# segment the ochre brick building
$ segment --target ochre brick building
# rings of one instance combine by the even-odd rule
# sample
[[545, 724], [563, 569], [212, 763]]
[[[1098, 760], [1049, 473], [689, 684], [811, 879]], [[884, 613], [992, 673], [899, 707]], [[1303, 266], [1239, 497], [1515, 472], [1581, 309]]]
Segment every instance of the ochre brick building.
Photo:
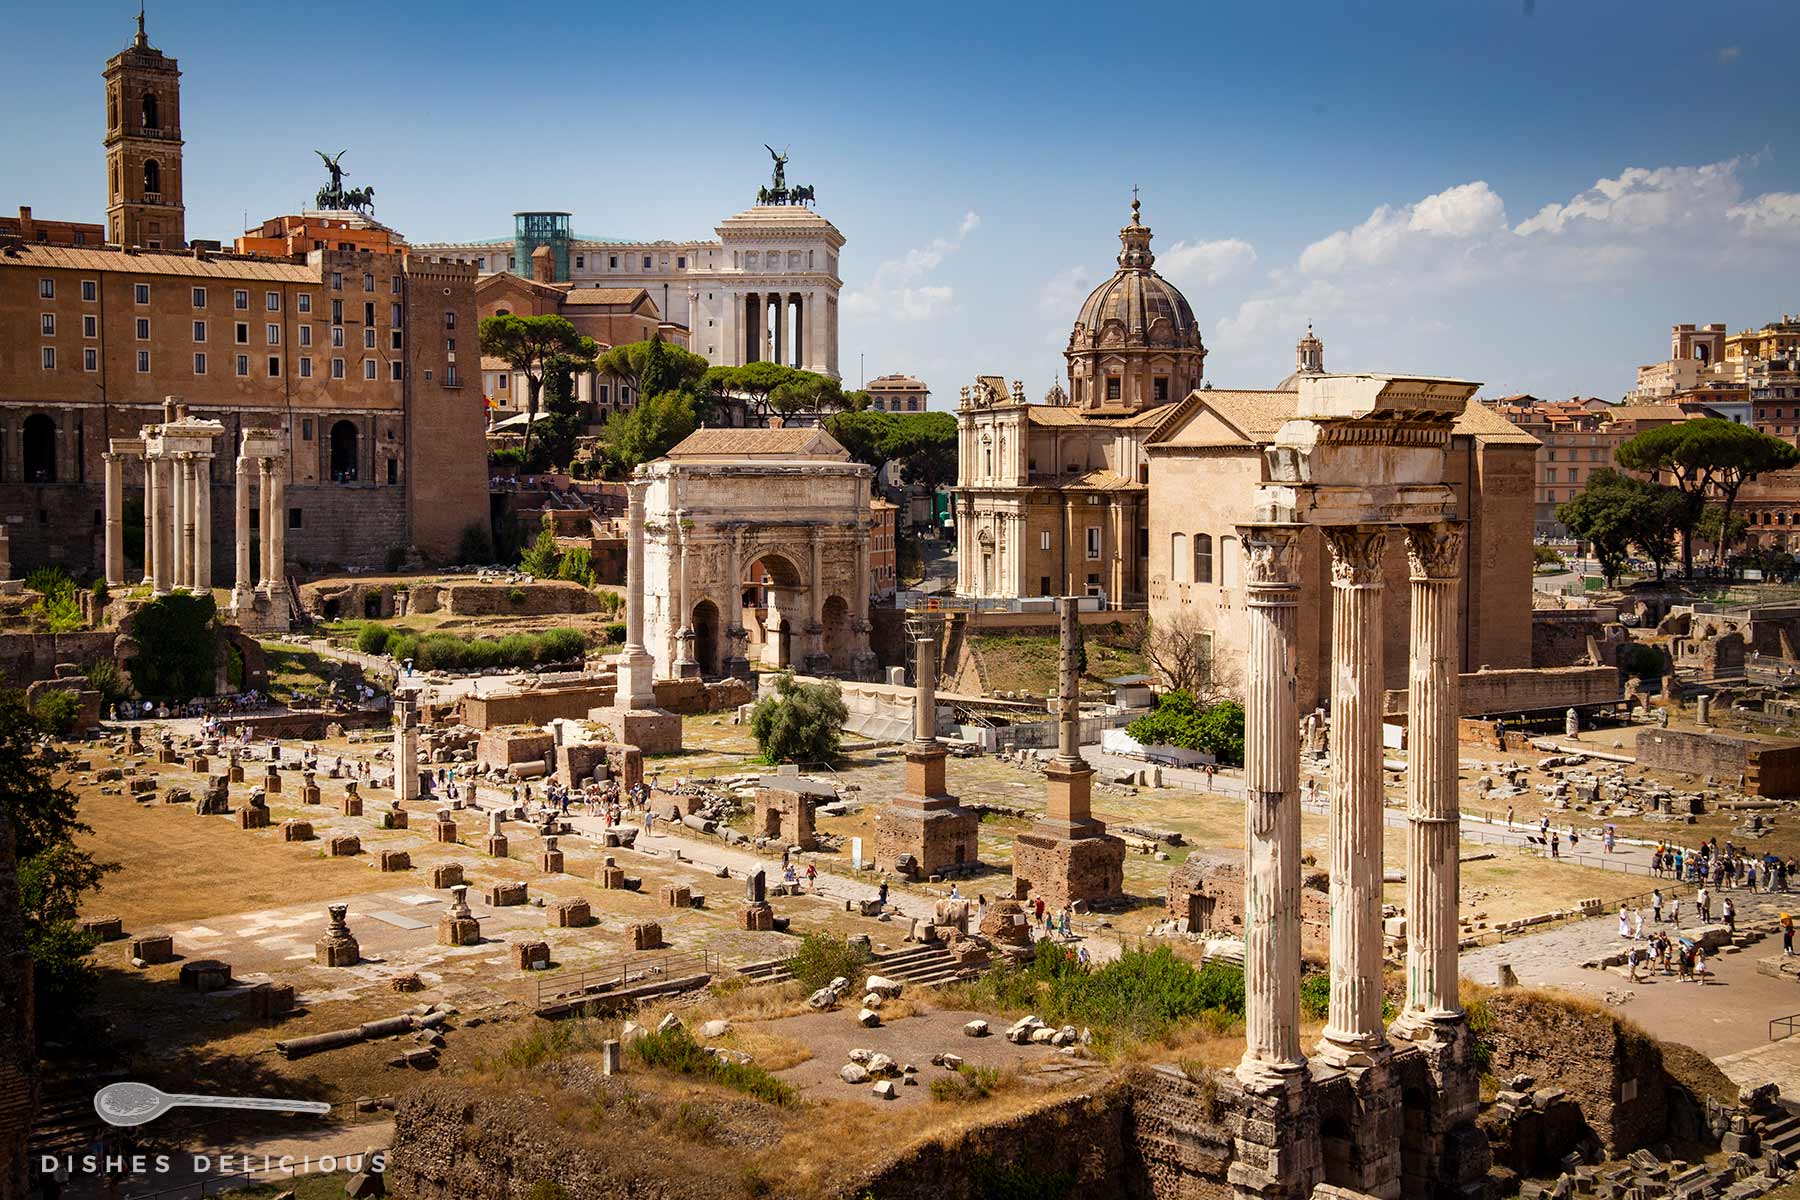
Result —
[[[164, 397], [180, 397], [193, 415], [225, 426], [212, 468], [214, 547], [231, 547], [236, 446], [244, 429], [275, 429], [287, 443], [287, 561], [303, 570], [353, 564], [377, 565], [412, 546], [429, 558], [452, 558], [466, 526], [489, 521], [473, 269], [382, 246], [344, 250], [332, 246], [277, 258], [187, 250], [180, 191], [179, 76], [173, 61], [147, 45], [141, 27], [133, 46], [107, 64], [109, 231], [125, 243], [88, 247], [46, 245], [0, 232], [0, 514], [8, 523], [15, 567], [56, 561], [81, 574], [99, 571], [103, 550], [103, 455], [111, 438], [131, 438], [160, 415]], [[141, 531], [142, 462], [127, 461], [127, 530]], [[344, 220], [365, 230], [373, 224], [357, 214], [334, 212], [278, 221], [284, 231]], [[228, 585], [233, 555], [219, 553], [214, 584]], [[127, 533], [128, 564], [142, 563], [138, 540]]]

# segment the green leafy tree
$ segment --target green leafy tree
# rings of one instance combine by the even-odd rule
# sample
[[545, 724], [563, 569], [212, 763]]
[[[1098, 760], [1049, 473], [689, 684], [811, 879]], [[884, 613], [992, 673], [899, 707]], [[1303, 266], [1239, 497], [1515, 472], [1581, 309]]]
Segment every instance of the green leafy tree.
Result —
[[599, 354], [598, 342], [580, 334], [566, 318], [552, 314], [525, 317], [509, 314], [483, 318], [478, 329], [481, 354], [504, 359], [515, 370], [525, 374], [528, 385], [527, 423], [524, 446], [528, 460], [540, 395], [546, 374], [554, 365], [566, 361], [570, 370], [590, 370]]
[[1632, 542], [1654, 564], [1658, 583], [1664, 579], [1667, 564], [1678, 554], [1682, 532], [1695, 525], [1694, 511], [1699, 499], [1675, 487], [1644, 483], [1640, 504], [1632, 524]]
[[1726, 526], [1726, 508], [1719, 504], [1706, 504], [1693, 527], [1696, 540], [1711, 543], [1714, 548], [1714, 560], [1723, 563], [1731, 546], [1740, 540], [1748, 529], [1749, 521], [1741, 514], [1733, 514], [1730, 518], [1730, 526]]
[[627, 475], [639, 465], [662, 456], [695, 430], [697, 422], [694, 401], [684, 393], [672, 391], [640, 398], [635, 407], [610, 419], [602, 432], [602, 439], [611, 468], [616, 474]]
[[576, 582], [585, 587], [593, 586], [594, 575], [589, 548], [577, 546], [563, 554], [556, 576], [560, 579]]
[[848, 716], [837, 682], [800, 683], [791, 672], [784, 672], [773, 681], [774, 693], [761, 699], [752, 710], [751, 727], [765, 762], [829, 763], [839, 758], [841, 730]]
[[128, 664], [135, 690], [143, 697], [183, 700], [215, 691], [215, 601], [210, 593], [172, 592], [141, 605], [132, 617], [132, 631], [138, 643], [138, 654]]
[[1243, 707], [1236, 700], [1224, 700], [1202, 707], [1187, 689], [1174, 689], [1160, 696], [1157, 708], [1129, 725], [1126, 732], [1133, 738], [1144, 745], [1168, 745], [1211, 754], [1220, 762], [1242, 764], [1244, 753], [1245, 719]]
[[[1742, 486], [1766, 472], [1789, 469], [1800, 463], [1800, 450], [1792, 444], [1735, 422], [1719, 418], [1700, 418], [1646, 430], [1620, 445], [1614, 457], [1624, 469], [1658, 475], [1666, 471], [1679, 489], [1697, 498], [1717, 497], [1723, 500], [1722, 528], [1729, 530], [1737, 496]], [[1694, 529], [1690, 523], [1682, 547], [1684, 575], [1692, 575]], [[1697, 508], [1692, 517], [1697, 523], [1701, 514]]]
[[878, 472], [888, 460], [887, 443], [893, 434], [894, 422], [891, 415], [883, 411], [870, 409], [841, 412], [826, 418], [823, 424], [826, 431], [848, 451], [854, 460], [869, 466]]
[[544, 414], [532, 427], [537, 439], [536, 452], [529, 455], [521, 447], [521, 458], [529, 458], [525, 464], [528, 470], [562, 469], [570, 465], [586, 414], [576, 394], [574, 375], [580, 364], [575, 360], [564, 358], [552, 361], [546, 368], [543, 392]]
[[894, 430], [883, 449], [888, 457], [901, 463], [902, 479], [907, 485], [920, 487], [928, 494], [934, 494], [941, 488], [955, 482], [958, 466], [956, 421], [952, 414], [939, 412], [894, 414]]
[[27, 709], [22, 692], [0, 692], [0, 814], [9, 820], [19, 868], [19, 888], [26, 944], [34, 964], [35, 1005], [39, 1035], [60, 1038], [75, 1028], [94, 991], [96, 972], [87, 957], [99, 939], [81, 929], [77, 920], [82, 897], [99, 889], [106, 874], [118, 869], [115, 864], [100, 863], [76, 841], [92, 830], [79, 820], [76, 794], [56, 777], [58, 770], [66, 765], [70, 756], [43, 739], [46, 729]]
[[539, 534], [532, 544], [521, 554], [520, 570], [539, 579], [553, 579], [557, 577], [562, 555], [556, 539], [554, 518], [547, 511], [542, 518]]
[[1640, 517], [1638, 507], [1642, 503], [1641, 482], [1604, 467], [1592, 472], [1582, 491], [1556, 508], [1556, 517], [1574, 536], [1590, 545], [1609, 586], [1613, 585], [1625, 567]]
[[665, 342], [657, 335], [648, 340], [615, 347], [600, 356], [599, 366], [602, 371], [629, 382], [639, 398], [672, 390], [696, 395], [709, 370], [705, 357]]

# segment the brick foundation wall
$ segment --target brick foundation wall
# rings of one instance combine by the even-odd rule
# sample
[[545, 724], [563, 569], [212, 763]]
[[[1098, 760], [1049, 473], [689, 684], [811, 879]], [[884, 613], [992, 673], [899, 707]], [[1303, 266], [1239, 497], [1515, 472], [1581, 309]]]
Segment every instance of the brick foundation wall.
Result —
[[[1572, 667], [1495, 670], [1459, 674], [1460, 700], [1459, 715], [1465, 717], [1616, 704], [1622, 697], [1620, 673], [1613, 666], [1580, 666]], [[1389, 714], [1404, 714], [1407, 710], [1407, 693], [1403, 690], [1388, 690], [1383, 701]]]
[[558, 688], [550, 688], [481, 697], [466, 696], [461, 703], [462, 721], [475, 729], [488, 730], [511, 725], [542, 725], [555, 718], [584, 719], [592, 708], [611, 706], [616, 688], [608, 683]]
[[60, 634], [42, 633], [18, 633], [0, 634], [0, 678], [7, 686], [21, 688], [32, 682], [53, 677], [56, 664], [66, 662], [85, 667], [99, 657], [112, 658], [117, 631], [93, 631]]

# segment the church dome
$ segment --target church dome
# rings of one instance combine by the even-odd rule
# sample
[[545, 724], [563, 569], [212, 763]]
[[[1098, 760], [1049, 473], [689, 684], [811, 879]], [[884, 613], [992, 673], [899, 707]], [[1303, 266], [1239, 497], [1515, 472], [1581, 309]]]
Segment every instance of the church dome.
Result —
[[1120, 268], [1090, 294], [1080, 310], [1071, 344], [1122, 346], [1164, 345], [1177, 346], [1200, 340], [1193, 309], [1180, 291], [1152, 269], [1155, 259], [1150, 247], [1152, 231], [1139, 222], [1139, 202], [1134, 199], [1132, 221], [1120, 231], [1122, 248], [1117, 260]]
[[1180, 399], [1200, 384], [1206, 350], [1194, 312], [1180, 290], [1153, 270], [1152, 230], [1140, 222], [1140, 202], [1134, 196], [1130, 223], [1121, 229], [1117, 271], [1090, 294], [1079, 311], [1065, 354], [1070, 363], [1071, 395], [1081, 407], [1122, 407], [1135, 410]]

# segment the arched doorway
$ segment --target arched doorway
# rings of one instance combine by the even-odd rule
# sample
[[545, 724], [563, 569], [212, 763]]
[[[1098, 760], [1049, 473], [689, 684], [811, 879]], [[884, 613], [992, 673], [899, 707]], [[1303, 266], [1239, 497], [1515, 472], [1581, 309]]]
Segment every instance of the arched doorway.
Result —
[[329, 474], [333, 482], [354, 482], [358, 477], [359, 449], [359, 434], [354, 422], [340, 419], [331, 429], [329, 442], [330, 450]]
[[795, 665], [792, 644], [796, 624], [801, 621], [808, 588], [798, 567], [779, 553], [760, 553], [750, 564], [744, 576], [746, 598], [749, 602], [744, 620], [746, 630], [761, 631], [759, 660], [766, 668], [781, 669]]
[[22, 448], [24, 479], [29, 483], [50, 483], [56, 481], [56, 424], [47, 414], [38, 413], [26, 418], [22, 430]]
[[702, 600], [694, 607], [691, 621], [695, 636], [694, 656], [704, 675], [720, 675], [722, 671], [719, 655], [719, 610], [711, 600]]
[[821, 609], [822, 645], [823, 653], [828, 657], [832, 671], [847, 673], [851, 670], [851, 637], [849, 604], [841, 597], [834, 595], [826, 599]]

